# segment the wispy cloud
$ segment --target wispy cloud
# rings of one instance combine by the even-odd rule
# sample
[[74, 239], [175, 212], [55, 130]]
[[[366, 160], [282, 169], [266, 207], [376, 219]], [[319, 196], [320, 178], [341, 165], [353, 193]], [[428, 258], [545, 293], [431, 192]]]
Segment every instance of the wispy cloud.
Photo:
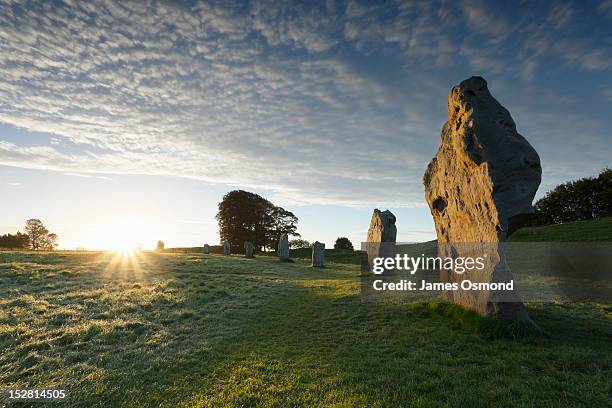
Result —
[[[92, 2], [64, 2], [51, 7], [45, 2], [0, 2], [0, 121], [27, 131], [46, 132], [50, 140], [43, 146], [0, 139], [0, 164], [57, 171], [81, 176], [120, 173], [180, 176], [233, 185], [274, 190], [279, 200], [354, 205], [422, 205], [421, 176], [425, 165], [437, 148], [439, 130], [445, 118], [444, 100], [451, 85], [469, 74], [478, 73], [492, 78], [492, 86], [507, 92], [507, 100], [523, 104], [533, 82], [555, 69], [606, 71], [612, 66], [610, 40], [576, 28], [605, 15], [605, 3], [590, 9], [554, 3], [545, 6], [546, 20], [517, 9], [497, 9], [491, 2], [392, 2], [376, 5], [356, 1], [298, 2], [197, 2], [189, 6], [170, 3], [108, 1]], [[542, 119], [533, 114], [526, 128], [541, 129]], [[568, 132], [555, 135], [560, 141], [573, 138]], [[535, 106], [542, 95], [529, 100]]]

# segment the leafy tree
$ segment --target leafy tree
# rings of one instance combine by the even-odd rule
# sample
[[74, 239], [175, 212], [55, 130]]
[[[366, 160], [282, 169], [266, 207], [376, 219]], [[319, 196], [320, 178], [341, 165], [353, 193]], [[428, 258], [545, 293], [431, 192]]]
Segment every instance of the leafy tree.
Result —
[[23, 249], [28, 248], [29, 244], [29, 237], [25, 234], [18, 231], [16, 234], [12, 234], [8, 233], [0, 236], [0, 248], [15, 249]]
[[338, 237], [334, 245], [334, 249], [343, 249], [352, 250], [354, 249], [353, 245], [350, 240], [346, 237]]
[[289, 244], [291, 249], [295, 249], [310, 248], [311, 246], [310, 242], [306, 240], [299, 238], [290, 241]]
[[595, 194], [594, 212], [596, 218], [612, 216], [612, 169], [606, 168], [598, 176], [598, 188]]
[[24, 230], [29, 240], [29, 248], [33, 250], [53, 250], [57, 245], [58, 236], [47, 229], [39, 219], [30, 219], [26, 221], [26, 225]]
[[273, 206], [270, 212], [270, 223], [267, 235], [267, 247], [272, 248], [277, 248], [281, 235], [285, 233], [291, 236], [301, 236], [297, 231], [297, 226], [298, 218], [291, 212], [286, 210], [281, 207]]
[[296, 232], [298, 219], [294, 214], [280, 207], [275, 206], [271, 202], [256, 194], [241, 190], [235, 190], [226, 194], [218, 206], [219, 211], [216, 216], [218, 222], [221, 241], [228, 240], [235, 251], [242, 251], [245, 240], [253, 243], [255, 247], [260, 249], [267, 248], [274, 249], [278, 241], [281, 233], [287, 233], [294, 236], [301, 236]]
[[535, 214], [531, 225], [546, 225], [577, 221], [603, 217], [612, 216], [612, 169], [605, 169], [596, 177], [589, 177], [561, 184], [556, 187], [535, 203]]

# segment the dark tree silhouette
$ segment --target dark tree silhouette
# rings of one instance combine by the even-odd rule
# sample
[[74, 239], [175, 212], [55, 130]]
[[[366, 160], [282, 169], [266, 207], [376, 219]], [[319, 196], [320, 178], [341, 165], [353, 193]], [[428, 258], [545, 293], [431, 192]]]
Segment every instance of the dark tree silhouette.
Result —
[[281, 235], [286, 233], [290, 236], [301, 236], [297, 231], [297, 226], [298, 218], [291, 212], [286, 210], [281, 207], [273, 206], [270, 212], [270, 219], [271, 223], [268, 227], [267, 238], [267, 248], [277, 248]]
[[334, 245], [334, 249], [345, 249], [352, 250], [354, 249], [353, 245], [350, 240], [346, 237], [338, 237]]
[[311, 246], [310, 242], [306, 240], [298, 238], [299, 239], [294, 239], [289, 242], [290, 247], [291, 249], [295, 249], [310, 248]]
[[255, 247], [260, 249], [267, 248], [274, 249], [281, 233], [287, 233], [294, 236], [300, 236], [296, 231], [298, 219], [294, 214], [280, 207], [274, 206], [271, 202], [256, 194], [241, 190], [235, 190], [226, 194], [218, 206], [219, 211], [216, 216], [218, 222], [221, 241], [228, 240], [236, 251], [242, 251], [244, 242], [249, 241], [253, 243]]
[[596, 177], [589, 177], [561, 184], [556, 187], [535, 203], [535, 213], [531, 225], [543, 225], [563, 223], [612, 216], [612, 169], [605, 169]]
[[24, 230], [29, 239], [29, 248], [33, 250], [53, 250], [57, 245], [58, 236], [47, 229], [39, 219], [30, 219], [26, 221], [26, 225]]
[[29, 247], [29, 237], [25, 234], [18, 231], [15, 235], [8, 233], [0, 236], [0, 248], [13, 249], [24, 249]]

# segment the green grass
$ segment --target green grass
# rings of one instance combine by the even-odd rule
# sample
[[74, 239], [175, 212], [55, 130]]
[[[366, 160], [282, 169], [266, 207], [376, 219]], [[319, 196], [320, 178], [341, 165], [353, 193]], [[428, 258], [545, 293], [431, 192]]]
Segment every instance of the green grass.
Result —
[[[360, 265], [362, 261], [363, 252], [343, 249], [325, 249], [325, 261], [328, 263], [339, 263]], [[294, 249], [290, 250], [290, 255], [292, 258], [303, 259], [311, 259], [312, 255], [312, 248], [301, 248], [299, 249]]]
[[508, 238], [510, 242], [593, 242], [597, 241], [602, 242], [608, 242], [612, 241], [612, 217], [607, 217], [598, 219], [592, 220], [536, 227], [525, 227], [518, 230]]
[[612, 306], [592, 304], [541, 304], [528, 307], [531, 316], [547, 334], [543, 337], [518, 340], [485, 336], [478, 329], [479, 320], [443, 304], [362, 302], [357, 265], [329, 261], [327, 269], [311, 269], [306, 259], [284, 264], [271, 257], [248, 259], [215, 255], [143, 253], [137, 261], [114, 259], [110, 253], [25, 253], [3, 252], [0, 261], [0, 387], [44, 387], [69, 385], [72, 406], [102, 407], [111, 406], [348, 406], [508, 406], [610, 406]]

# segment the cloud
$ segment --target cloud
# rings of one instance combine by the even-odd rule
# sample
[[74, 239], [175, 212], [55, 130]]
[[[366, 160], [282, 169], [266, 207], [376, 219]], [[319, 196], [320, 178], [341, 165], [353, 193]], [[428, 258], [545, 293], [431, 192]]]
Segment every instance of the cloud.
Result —
[[602, 13], [605, 17], [612, 18], [612, 0], [601, 0], [599, 3], [598, 7], [598, 11]]
[[488, 3], [481, 0], [463, 0], [461, 6], [465, 20], [465, 24], [472, 28], [476, 32], [486, 35], [489, 41], [496, 43], [503, 41], [507, 36], [511, 34], [511, 25], [504, 17], [488, 7]]
[[[552, 5], [545, 25], [527, 14], [509, 15], [483, 2], [392, 2], [372, 5], [355, 1], [297, 2], [269, 2], [213, 1], [190, 4], [102, 1], [94, 3], [78, 2], [22, 4], [0, 1], [0, 122], [22, 129], [25, 139], [30, 132], [48, 133], [48, 143], [35, 144], [0, 138], [0, 164], [56, 171], [78, 175], [141, 174], [186, 177], [217, 183], [272, 190], [279, 201], [299, 203], [339, 203], [347, 205], [418, 206], [423, 204], [420, 176], [437, 147], [440, 128], [445, 119], [445, 97], [451, 85], [474, 71], [486, 75], [501, 90], [508, 90], [508, 99], [522, 102], [531, 82], [542, 77], [545, 66], [565, 64], [569, 69], [606, 70], [610, 62], [610, 48], [573, 29], [582, 16], [575, 8]], [[561, 133], [559, 139], [572, 137]]]

